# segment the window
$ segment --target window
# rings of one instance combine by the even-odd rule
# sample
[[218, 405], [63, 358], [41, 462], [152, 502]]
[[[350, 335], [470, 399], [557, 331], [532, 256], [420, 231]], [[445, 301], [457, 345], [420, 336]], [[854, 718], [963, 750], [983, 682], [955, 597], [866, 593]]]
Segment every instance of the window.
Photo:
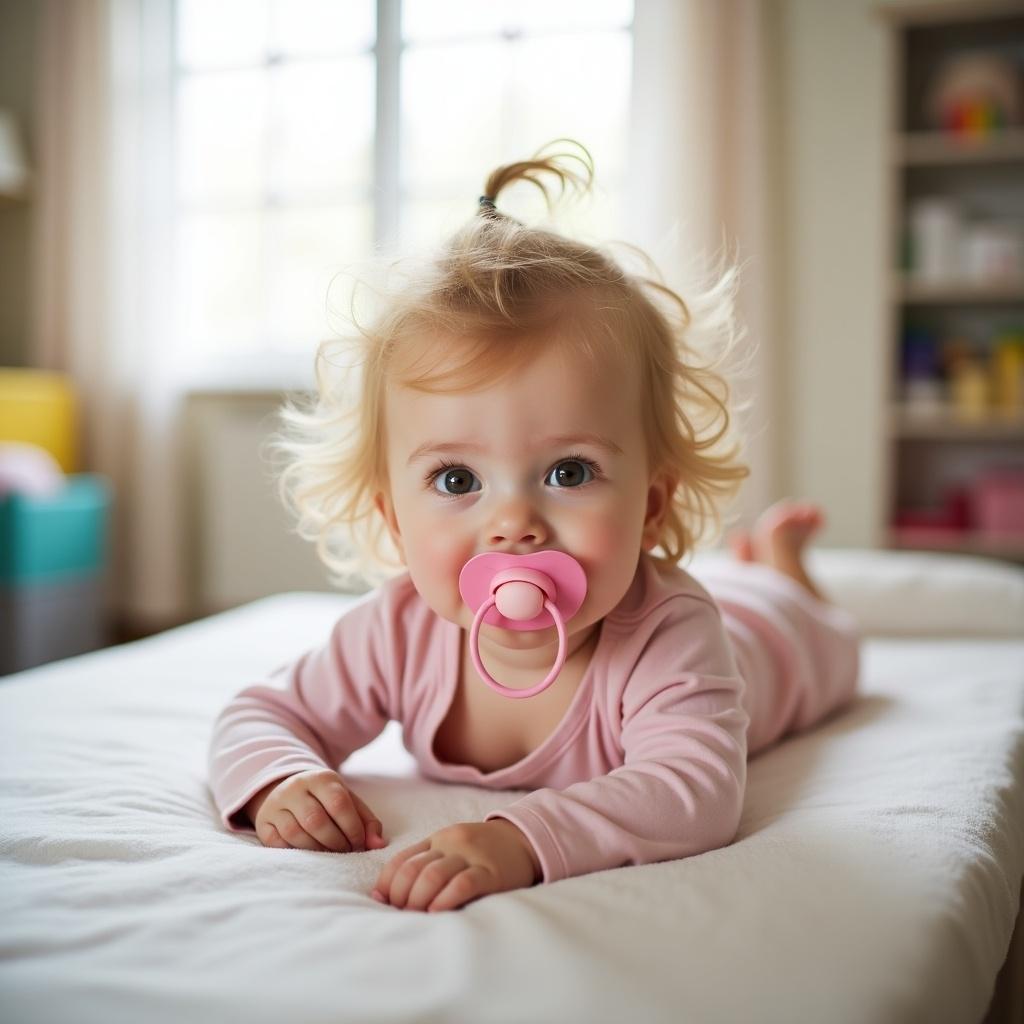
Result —
[[[202, 381], [219, 362], [225, 379], [240, 378], [274, 365], [311, 366], [315, 343], [334, 332], [326, 304], [347, 310], [353, 280], [345, 269], [376, 251], [433, 245], [472, 214], [487, 171], [501, 162], [521, 158], [557, 136], [577, 137], [593, 153], [598, 174], [594, 194], [559, 211], [559, 227], [594, 239], [621, 236], [619, 198], [624, 172], [632, 59], [632, 0], [216, 0], [178, 0], [176, 7], [176, 274], [178, 329], [187, 374]], [[540, 191], [522, 183], [503, 196], [504, 208], [535, 221], [546, 214]]]

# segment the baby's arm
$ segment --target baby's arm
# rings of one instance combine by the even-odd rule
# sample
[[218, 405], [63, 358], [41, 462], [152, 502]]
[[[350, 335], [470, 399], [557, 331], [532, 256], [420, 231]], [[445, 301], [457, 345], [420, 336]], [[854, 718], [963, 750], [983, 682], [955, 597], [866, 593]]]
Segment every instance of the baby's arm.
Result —
[[683, 594], [668, 601], [652, 612], [658, 619], [622, 693], [621, 741], [625, 764], [600, 777], [568, 786], [565, 790], [539, 789], [486, 816], [485, 821], [501, 817], [513, 823], [528, 837], [538, 856], [546, 882], [609, 868], [682, 858], [727, 845], [735, 837], [742, 809], [746, 778], [746, 732], [749, 718], [741, 703], [743, 684], [717, 607], [709, 601]]
[[394, 700], [387, 681], [395, 678], [382, 619], [385, 612], [379, 595], [375, 595], [347, 610], [333, 627], [327, 642], [270, 674], [271, 683], [254, 684], [240, 691], [216, 717], [208, 753], [208, 778], [223, 823], [230, 831], [255, 833], [247, 810], [270, 784], [307, 769], [337, 769], [344, 759], [379, 735], [387, 723]]

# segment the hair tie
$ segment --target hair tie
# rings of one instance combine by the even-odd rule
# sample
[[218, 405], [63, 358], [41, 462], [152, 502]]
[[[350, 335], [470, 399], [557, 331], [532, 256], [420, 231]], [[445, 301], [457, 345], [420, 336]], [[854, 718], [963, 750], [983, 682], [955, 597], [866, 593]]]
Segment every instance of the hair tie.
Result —
[[482, 194], [479, 198], [479, 203], [481, 207], [488, 208], [496, 211], [495, 198], [488, 196]]

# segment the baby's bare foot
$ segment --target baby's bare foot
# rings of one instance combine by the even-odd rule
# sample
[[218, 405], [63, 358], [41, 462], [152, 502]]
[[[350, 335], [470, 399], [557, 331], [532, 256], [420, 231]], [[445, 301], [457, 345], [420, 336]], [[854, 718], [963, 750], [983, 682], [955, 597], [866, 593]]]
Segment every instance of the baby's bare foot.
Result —
[[809, 538], [825, 523], [822, 508], [814, 503], [784, 499], [769, 507], [758, 519], [751, 533], [738, 530], [729, 535], [728, 542], [735, 556], [742, 561], [755, 561], [770, 565], [794, 579], [820, 600], [827, 601], [827, 597], [814, 584], [805, 571], [802, 559], [802, 551]]
[[728, 535], [727, 540], [734, 556], [740, 561], [747, 562], [752, 562], [757, 560], [754, 554], [751, 538], [749, 533], [741, 529], [737, 529]]

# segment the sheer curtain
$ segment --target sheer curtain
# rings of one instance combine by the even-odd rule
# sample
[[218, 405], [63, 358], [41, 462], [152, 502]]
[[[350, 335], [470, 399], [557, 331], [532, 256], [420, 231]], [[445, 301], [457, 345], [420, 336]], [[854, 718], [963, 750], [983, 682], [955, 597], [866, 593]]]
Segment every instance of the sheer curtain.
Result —
[[36, 124], [38, 179], [34, 251], [31, 341], [35, 365], [71, 374], [80, 400], [83, 468], [109, 476], [114, 488], [111, 539], [111, 587], [117, 611], [138, 620], [165, 623], [184, 616], [187, 600], [183, 550], [182, 463], [179, 453], [179, 390], [168, 356], [175, 339], [169, 336], [171, 284], [172, 0], [43, 0], [40, 12]]
[[[72, 374], [80, 396], [84, 469], [106, 474], [114, 483], [112, 582], [118, 612], [161, 626], [188, 616], [185, 486], [180, 413], [183, 388], [169, 357], [175, 338], [169, 337], [173, 232], [172, 216], [173, 0], [42, 0], [36, 137], [39, 141], [32, 337], [35, 365]], [[739, 394], [753, 393], [756, 405], [746, 424], [753, 473], [741, 497], [742, 520], [749, 521], [778, 490], [773, 321], [769, 215], [770, 170], [765, 12], [760, 0], [638, 0], [636, 7], [633, 113], [626, 201], [630, 241], [650, 251], [672, 286], [684, 286], [690, 254], [716, 254], [724, 245], [745, 261], [738, 312], [758, 350], [755, 375]]]
[[653, 255], [670, 285], [685, 288], [699, 255], [710, 259], [723, 251], [743, 264], [736, 314], [748, 332], [743, 345], [756, 349], [746, 376], [736, 383], [735, 395], [753, 405], [742, 418], [751, 473], [729, 515], [740, 526], [750, 526], [762, 508], [782, 495], [780, 357], [774, 297], [778, 292], [778, 224], [772, 197], [779, 194], [776, 177], [774, 77], [771, 12], [774, 7], [761, 0], [637, 0], [634, 23], [635, 57], [627, 210], [632, 239]]

